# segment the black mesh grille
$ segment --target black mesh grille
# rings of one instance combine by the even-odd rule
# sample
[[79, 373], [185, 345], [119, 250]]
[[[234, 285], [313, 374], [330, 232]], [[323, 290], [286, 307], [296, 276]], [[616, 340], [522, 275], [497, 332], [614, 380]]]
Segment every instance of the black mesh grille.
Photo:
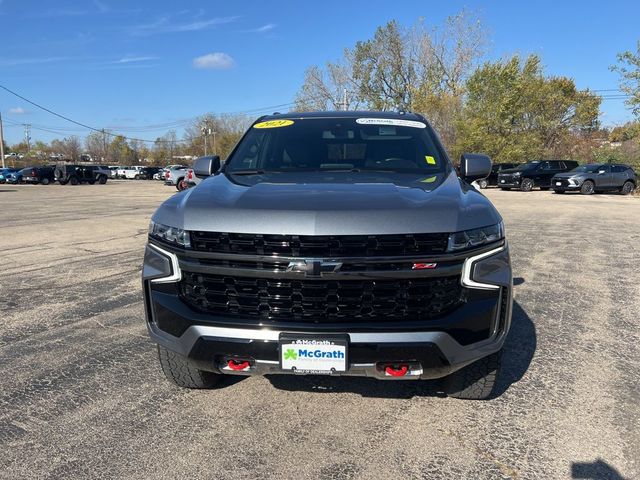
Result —
[[383, 235], [315, 236], [250, 234], [207, 232], [191, 232], [191, 246], [195, 251], [256, 255], [299, 257], [346, 257], [397, 256], [423, 256], [446, 253], [448, 233]]
[[318, 323], [372, 321], [387, 322], [391, 320], [421, 320], [434, 318], [446, 313], [460, 304], [462, 292], [459, 276], [437, 277], [406, 280], [284, 280], [257, 278], [234, 277], [184, 272], [181, 284], [181, 295], [187, 304], [198, 310], [214, 314], [251, 317], [279, 321], [298, 321]]
[[[569, 186], [569, 184], [568, 179], [553, 179], [553, 186], [560, 186], [565, 187]], [[557, 184], [560, 183], [560, 185]]]

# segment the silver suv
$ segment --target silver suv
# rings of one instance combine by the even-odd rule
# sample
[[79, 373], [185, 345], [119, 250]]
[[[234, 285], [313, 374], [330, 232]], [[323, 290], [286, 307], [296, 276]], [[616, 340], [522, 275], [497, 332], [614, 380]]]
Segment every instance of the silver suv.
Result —
[[588, 164], [577, 167], [569, 172], [555, 175], [552, 179], [551, 185], [555, 193], [563, 193], [567, 191], [579, 191], [583, 194], [589, 195], [596, 192], [609, 191], [617, 191], [625, 195], [632, 193], [636, 186], [636, 175], [632, 168], [626, 165], [618, 164]]
[[500, 369], [501, 350], [510, 325], [512, 305], [512, 275], [502, 219], [489, 200], [468, 183], [489, 176], [492, 161], [484, 155], [463, 154], [459, 179], [446, 153], [428, 122], [418, 114], [379, 112], [325, 112], [264, 116], [251, 126], [220, 169], [219, 157], [197, 159], [193, 172], [205, 180], [198, 186], [167, 199], [152, 217], [142, 272], [148, 332], [158, 346], [159, 359], [165, 375], [180, 387], [209, 388], [223, 375], [310, 374], [365, 376], [387, 380], [444, 378], [443, 390], [451, 396], [477, 399], [490, 397]]

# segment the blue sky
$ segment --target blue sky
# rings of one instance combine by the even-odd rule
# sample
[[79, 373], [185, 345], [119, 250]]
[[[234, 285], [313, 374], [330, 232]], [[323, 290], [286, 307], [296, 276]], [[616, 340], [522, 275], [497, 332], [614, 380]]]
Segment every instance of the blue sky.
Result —
[[[371, 36], [377, 27], [394, 18], [407, 26], [423, 16], [427, 24], [441, 24], [444, 19], [465, 7], [478, 13], [490, 33], [489, 59], [514, 54], [540, 53], [548, 73], [573, 77], [580, 88], [617, 89], [618, 77], [608, 69], [619, 51], [634, 49], [639, 38], [640, 1], [587, 2], [583, 1], [490, 2], [380, 1], [270, 1], [218, 2], [210, 1], [40, 0], [0, 0], [0, 84], [67, 116], [93, 126], [114, 128], [165, 124], [209, 112], [229, 112], [244, 111], [291, 102], [302, 81], [305, 67], [341, 57], [343, 49]], [[87, 132], [39, 110], [1, 90], [0, 107], [5, 123], [5, 136], [10, 144], [19, 141], [24, 133], [19, 123], [33, 123], [32, 138], [48, 140], [68, 134], [83, 135]], [[621, 100], [607, 100], [602, 103], [603, 122], [609, 125], [621, 123], [632, 118]], [[124, 132], [132, 136], [154, 138], [167, 130]], [[45, 132], [35, 127], [55, 130], [62, 133]]]

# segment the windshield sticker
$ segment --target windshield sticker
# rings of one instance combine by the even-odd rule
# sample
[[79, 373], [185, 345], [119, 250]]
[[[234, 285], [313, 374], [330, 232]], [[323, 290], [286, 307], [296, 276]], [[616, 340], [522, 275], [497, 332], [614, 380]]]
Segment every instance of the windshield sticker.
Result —
[[356, 123], [363, 125], [379, 125], [402, 126], [415, 128], [419, 128], [421, 129], [426, 128], [426, 124], [422, 122], [408, 120], [388, 118], [357, 118]]
[[436, 161], [434, 157], [432, 156], [427, 156], [429, 155], [425, 156], [426, 162], [428, 164], [432, 165], [436, 165]]
[[436, 181], [437, 177], [435, 176], [430, 176], [432, 177], [428, 177], [420, 181], [423, 183], [432, 183]]
[[295, 123], [293, 120], [284, 119], [286, 120], [274, 120], [266, 121], [258, 123], [252, 127], [260, 129], [269, 128], [276, 128], [289, 126]]

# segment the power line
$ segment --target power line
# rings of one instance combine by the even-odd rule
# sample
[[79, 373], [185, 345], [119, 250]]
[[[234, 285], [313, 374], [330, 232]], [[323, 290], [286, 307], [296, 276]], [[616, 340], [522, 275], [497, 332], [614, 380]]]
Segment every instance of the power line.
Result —
[[[130, 137], [107, 131], [104, 129], [99, 129], [81, 122], [75, 120], [56, 112], [25, 97], [1, 84], [0, 88], [30, 104], [38, 108], [64, 120], [89, 130], [111, 136], [120, 136], [127, 140], [149, 143], [163, 142], [166, 143], [181, 143], [186, 141], [175, 141], [159, 139], [153, 140]], [[146, 127], [145, 126], [137, 127], [122, 127], [117, 130], [126, 131], [128, 128], [131, 131], [149, 131], [165, 129], [169, 126], [178, 127], [185, 126], [194, 121], [199, 117], [193, 117], [190, 119], [181, 120], [164, 124], [158, 124]], [[256, 115], [270, 112], [278, 108], [287, 108], [296, 104], [296, 101], [286, 103], [257, 108], [248, 110], [222, 113], [221, 115]], [[47, 131], [47, 128], [41, 126], [36, 129]], [[63, 129], [66, 127], [54, 127]]]

